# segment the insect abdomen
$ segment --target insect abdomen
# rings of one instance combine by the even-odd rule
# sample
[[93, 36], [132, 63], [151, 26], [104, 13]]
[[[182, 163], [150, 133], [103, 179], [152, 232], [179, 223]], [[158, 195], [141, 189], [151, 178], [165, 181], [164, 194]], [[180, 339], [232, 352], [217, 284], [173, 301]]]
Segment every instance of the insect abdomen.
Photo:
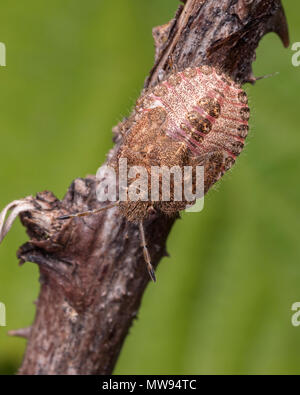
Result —
[[162, 130], [172, 139], [183, 142], [193, 156], [200, 156], [217, 151], [223, 151], [226, 171], [229, 168], [243, 149], [245, 139], [248, 133], [248, 122], [250, 113], [247, 96], [240, 86], [234, 82], [226, 75], [209, 66], [193, 67], [172, 75], [165, 81], [156, 86], [153, 90], [140, 99], [136, 109], [138, 113], [148, 113], [150, 118], [152, 112], [156, 111], [166, 115]]

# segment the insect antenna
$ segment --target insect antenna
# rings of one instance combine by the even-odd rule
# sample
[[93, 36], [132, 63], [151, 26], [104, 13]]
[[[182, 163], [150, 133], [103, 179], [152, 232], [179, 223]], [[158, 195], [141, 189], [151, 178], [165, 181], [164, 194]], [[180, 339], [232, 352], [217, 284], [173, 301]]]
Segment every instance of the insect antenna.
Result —
[[255, 81], [257, 81], [268, 78], [273, 77], [279, 74], [279, 72], [276, 72], [269, 74], [258, 77], [255, 78]]
[[139, 223], [139, 227], [141, 239], [143, 250], [144, 258], [147, 265], [147, 269], [150, 276], [153, 282], [156, 282], [156, 278], [153, 266], [152, 267], [150, 255], [147, 247], [144, 229], [143, 225], [143, 221], [140, 221]]
[[82, 217], [90, 215], [96, 214], [103, 211], [114, 207], [118, 205], [119, 203], [119, 201], [116, 202], [111, 204], [104, 207], [102, 207], [98, 209], [90, 210], [73, 214], [60, 216], [61, 217], [57, 217], [58, 220], [66, 220], [71, 218]]

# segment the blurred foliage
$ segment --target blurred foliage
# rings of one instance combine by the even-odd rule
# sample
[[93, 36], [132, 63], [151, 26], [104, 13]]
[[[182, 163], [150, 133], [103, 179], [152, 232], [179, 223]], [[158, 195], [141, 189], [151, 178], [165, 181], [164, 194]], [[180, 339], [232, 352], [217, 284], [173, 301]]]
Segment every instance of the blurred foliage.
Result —
[[[197, 214], [186, 214], [176, 224], [168, 241], [169, 258], [164, 259], [158, 270], [158, 283], [148, 287], [138, 319], [131, 329], [116, 369], [118, 374], [181, 374], [300, 373], [300, 329], [291, 326], [291, 304], [300, 300], [299, 230], [300, 216], [299, 208], [300, 188], [298, 184], [300, 141], [298, 114], [300, 69], [292, 66], [290, 49], [284, 49], [274, 33], [262, 39], [254, 66], [256, 76], [280, 71], [278, 76], [260, 81], [254, 86], [247, 87], [252, 111], [251, 132], [246, 149], [235, 167], [206, 198], [204, 211]], [[151, 35], [151, 27], [167, 22], [173, 16], [178, 5], [177, 0], [87, 0], [65, 0], [13, 2], [2, 0], [0, 8], [0, 40], [7, 46], [7, 67], [0, 67], [0, 97], [1, 153], [0, 157], [1, 209], [10, 201], [47, 189], [52, 190], [61, 199], [73, 178], [96, 172], [112, 144], [111, 128], [129, 112], [153, 63], [154, 47]], [[0, 301], [6, 303], [8, 327], [0, 327], [0, 374], [14, 373], [21, 362], [26, 341], [6, 336], [7, 330], [30, 325], [34, 317], [34, 304], [39, 288], [37, 267], [29, 262], [19, 269], [15, 255], [16, 248], [28, 239], [19, 222], [13, 228], [0, 249]], [[288, 0], [284, 2], [290, 28], [291, 42], [300, 41], [299, 2]]]

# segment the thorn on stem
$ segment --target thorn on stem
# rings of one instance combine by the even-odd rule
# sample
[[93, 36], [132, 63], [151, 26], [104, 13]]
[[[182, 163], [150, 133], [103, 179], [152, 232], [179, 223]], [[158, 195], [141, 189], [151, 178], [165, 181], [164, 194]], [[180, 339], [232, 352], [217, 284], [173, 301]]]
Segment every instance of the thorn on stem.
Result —
[[7, 331], [9, 336], [20, 337], [27, 339], [29, 338], [31, 331], [31, 327], [25, 327], [27, 328], [22, 328], [14, 330]]

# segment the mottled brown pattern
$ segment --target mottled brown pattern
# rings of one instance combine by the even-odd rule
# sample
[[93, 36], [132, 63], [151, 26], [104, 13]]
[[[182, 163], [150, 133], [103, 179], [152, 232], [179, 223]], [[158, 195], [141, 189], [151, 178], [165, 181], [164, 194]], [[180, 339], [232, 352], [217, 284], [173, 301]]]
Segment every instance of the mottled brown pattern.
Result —
[[[182, 169], [186, 166], [193, 166], [195, 172], [195, 165], [204, 165], [205, 171], [205, 190], [207, 191], [235, 162], [236, 157], [241, 153], [248, 130], [249, 109], [247, 96], [240, 86], [219, 70], [209, 66], [203, 66], [199, 68], [189, 68], [181, 72], [173, 74], [165, 81], [158, 85], [152, 90], [146, 91], [138, 101], [135, 110], [136, 114], [134, 124], [120, 148], [114, 166], [118, 170], [118, 160], [125, 157], [129, 166], [142, 166], [147, 169], [148, 177], [148, 196], [151, 196], [151, 166], [158, 166], [178, 166]], [[174, 195], [171, 194], [171, 200], [167, 202], [136, 201], [119, 202], [121, 213], [130, 221], [136, 222], [147, 218], [152, 209], [157, 210], [169, 215], [176, 215], [179, 210], [183, 210], [190, 202], [185, 201], [179, 202], [174, 201]], [[174, 189], [174, 183], [170, 188]]]

